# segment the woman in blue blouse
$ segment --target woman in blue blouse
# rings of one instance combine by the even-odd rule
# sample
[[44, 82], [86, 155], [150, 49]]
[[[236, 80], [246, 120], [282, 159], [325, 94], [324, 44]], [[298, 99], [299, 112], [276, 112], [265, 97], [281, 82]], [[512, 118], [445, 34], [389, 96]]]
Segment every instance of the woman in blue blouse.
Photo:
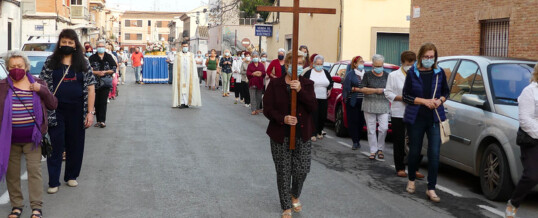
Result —
[[[428, 189], [426, 193], [429, 199], [434, 202], [440, 202], [441, 199], [436, 195], [435, 191], [437, 179], [441, 141], [440, 134], [440, 127], [439, 123], [446, 119], [443, 104], [447, 100], [449, 93], [449, 89], [446, 76], [444, 70], [437, 66], [438, 54], [435, 44], [427, 43], [421, 46], [418, 55], [418, 60], [410, 70], [406, 78], [403, 90], [403, 101], [407, 104], [404, 116], [404, 121], [407, 125], [409, 141], [408, 172], [416, 172], [420, 159], [424, 135], [426, 133], [428, 140]], [[408, 179], [407, 191], [410, 193], [415, 193], [415, 185], [416, 173], [408, 173]]]

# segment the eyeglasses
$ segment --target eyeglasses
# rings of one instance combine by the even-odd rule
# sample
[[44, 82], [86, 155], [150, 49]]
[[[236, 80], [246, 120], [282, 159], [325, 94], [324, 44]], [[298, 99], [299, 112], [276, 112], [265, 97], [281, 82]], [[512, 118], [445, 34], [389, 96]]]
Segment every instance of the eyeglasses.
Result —
[[423, 56], [423, 59], [433, 59], [436, 57], [434, 56]]

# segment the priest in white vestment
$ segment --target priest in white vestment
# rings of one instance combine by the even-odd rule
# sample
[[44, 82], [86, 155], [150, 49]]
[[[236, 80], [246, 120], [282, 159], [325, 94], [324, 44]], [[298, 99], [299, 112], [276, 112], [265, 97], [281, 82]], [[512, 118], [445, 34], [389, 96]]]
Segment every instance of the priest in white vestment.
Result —
[[178, 53], [174, 61], [173, 80], [172, 87], [173, 85], [173, 96], [172, 107], [178, 107], [182, 109], [191, 106], [199, 107], [202, 106], [198, 75], [197, 72], [197, 66], [192, 52], [189, 52], [188, 42], [182, 42], [182, 51]]

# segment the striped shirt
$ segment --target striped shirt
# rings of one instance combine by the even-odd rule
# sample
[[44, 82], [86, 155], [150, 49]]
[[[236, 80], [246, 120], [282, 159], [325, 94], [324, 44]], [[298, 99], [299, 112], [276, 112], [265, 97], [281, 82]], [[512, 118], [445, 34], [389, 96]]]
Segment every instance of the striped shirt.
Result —
[[12, 98], [12, 143], [28, 143], [32, 142], [32, 134], [34, 126], [33, 112], [33, 95], [32, 91], [26, 91], [15, 88], [15, 93], [13, 93]]

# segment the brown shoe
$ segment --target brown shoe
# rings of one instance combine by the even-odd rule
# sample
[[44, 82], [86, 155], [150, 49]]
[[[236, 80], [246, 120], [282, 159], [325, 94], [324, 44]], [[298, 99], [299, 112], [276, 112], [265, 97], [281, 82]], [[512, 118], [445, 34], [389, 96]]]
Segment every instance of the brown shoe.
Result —
[[425, 176], [419, 172], [417, 170], [416, 174], [416, 178], [418, 179], [422, 179], [426, 177]]
[[407, 173], [403, 170], [401, 170], [397, 172], [397, 176], [400, 177], [407, 177]]

